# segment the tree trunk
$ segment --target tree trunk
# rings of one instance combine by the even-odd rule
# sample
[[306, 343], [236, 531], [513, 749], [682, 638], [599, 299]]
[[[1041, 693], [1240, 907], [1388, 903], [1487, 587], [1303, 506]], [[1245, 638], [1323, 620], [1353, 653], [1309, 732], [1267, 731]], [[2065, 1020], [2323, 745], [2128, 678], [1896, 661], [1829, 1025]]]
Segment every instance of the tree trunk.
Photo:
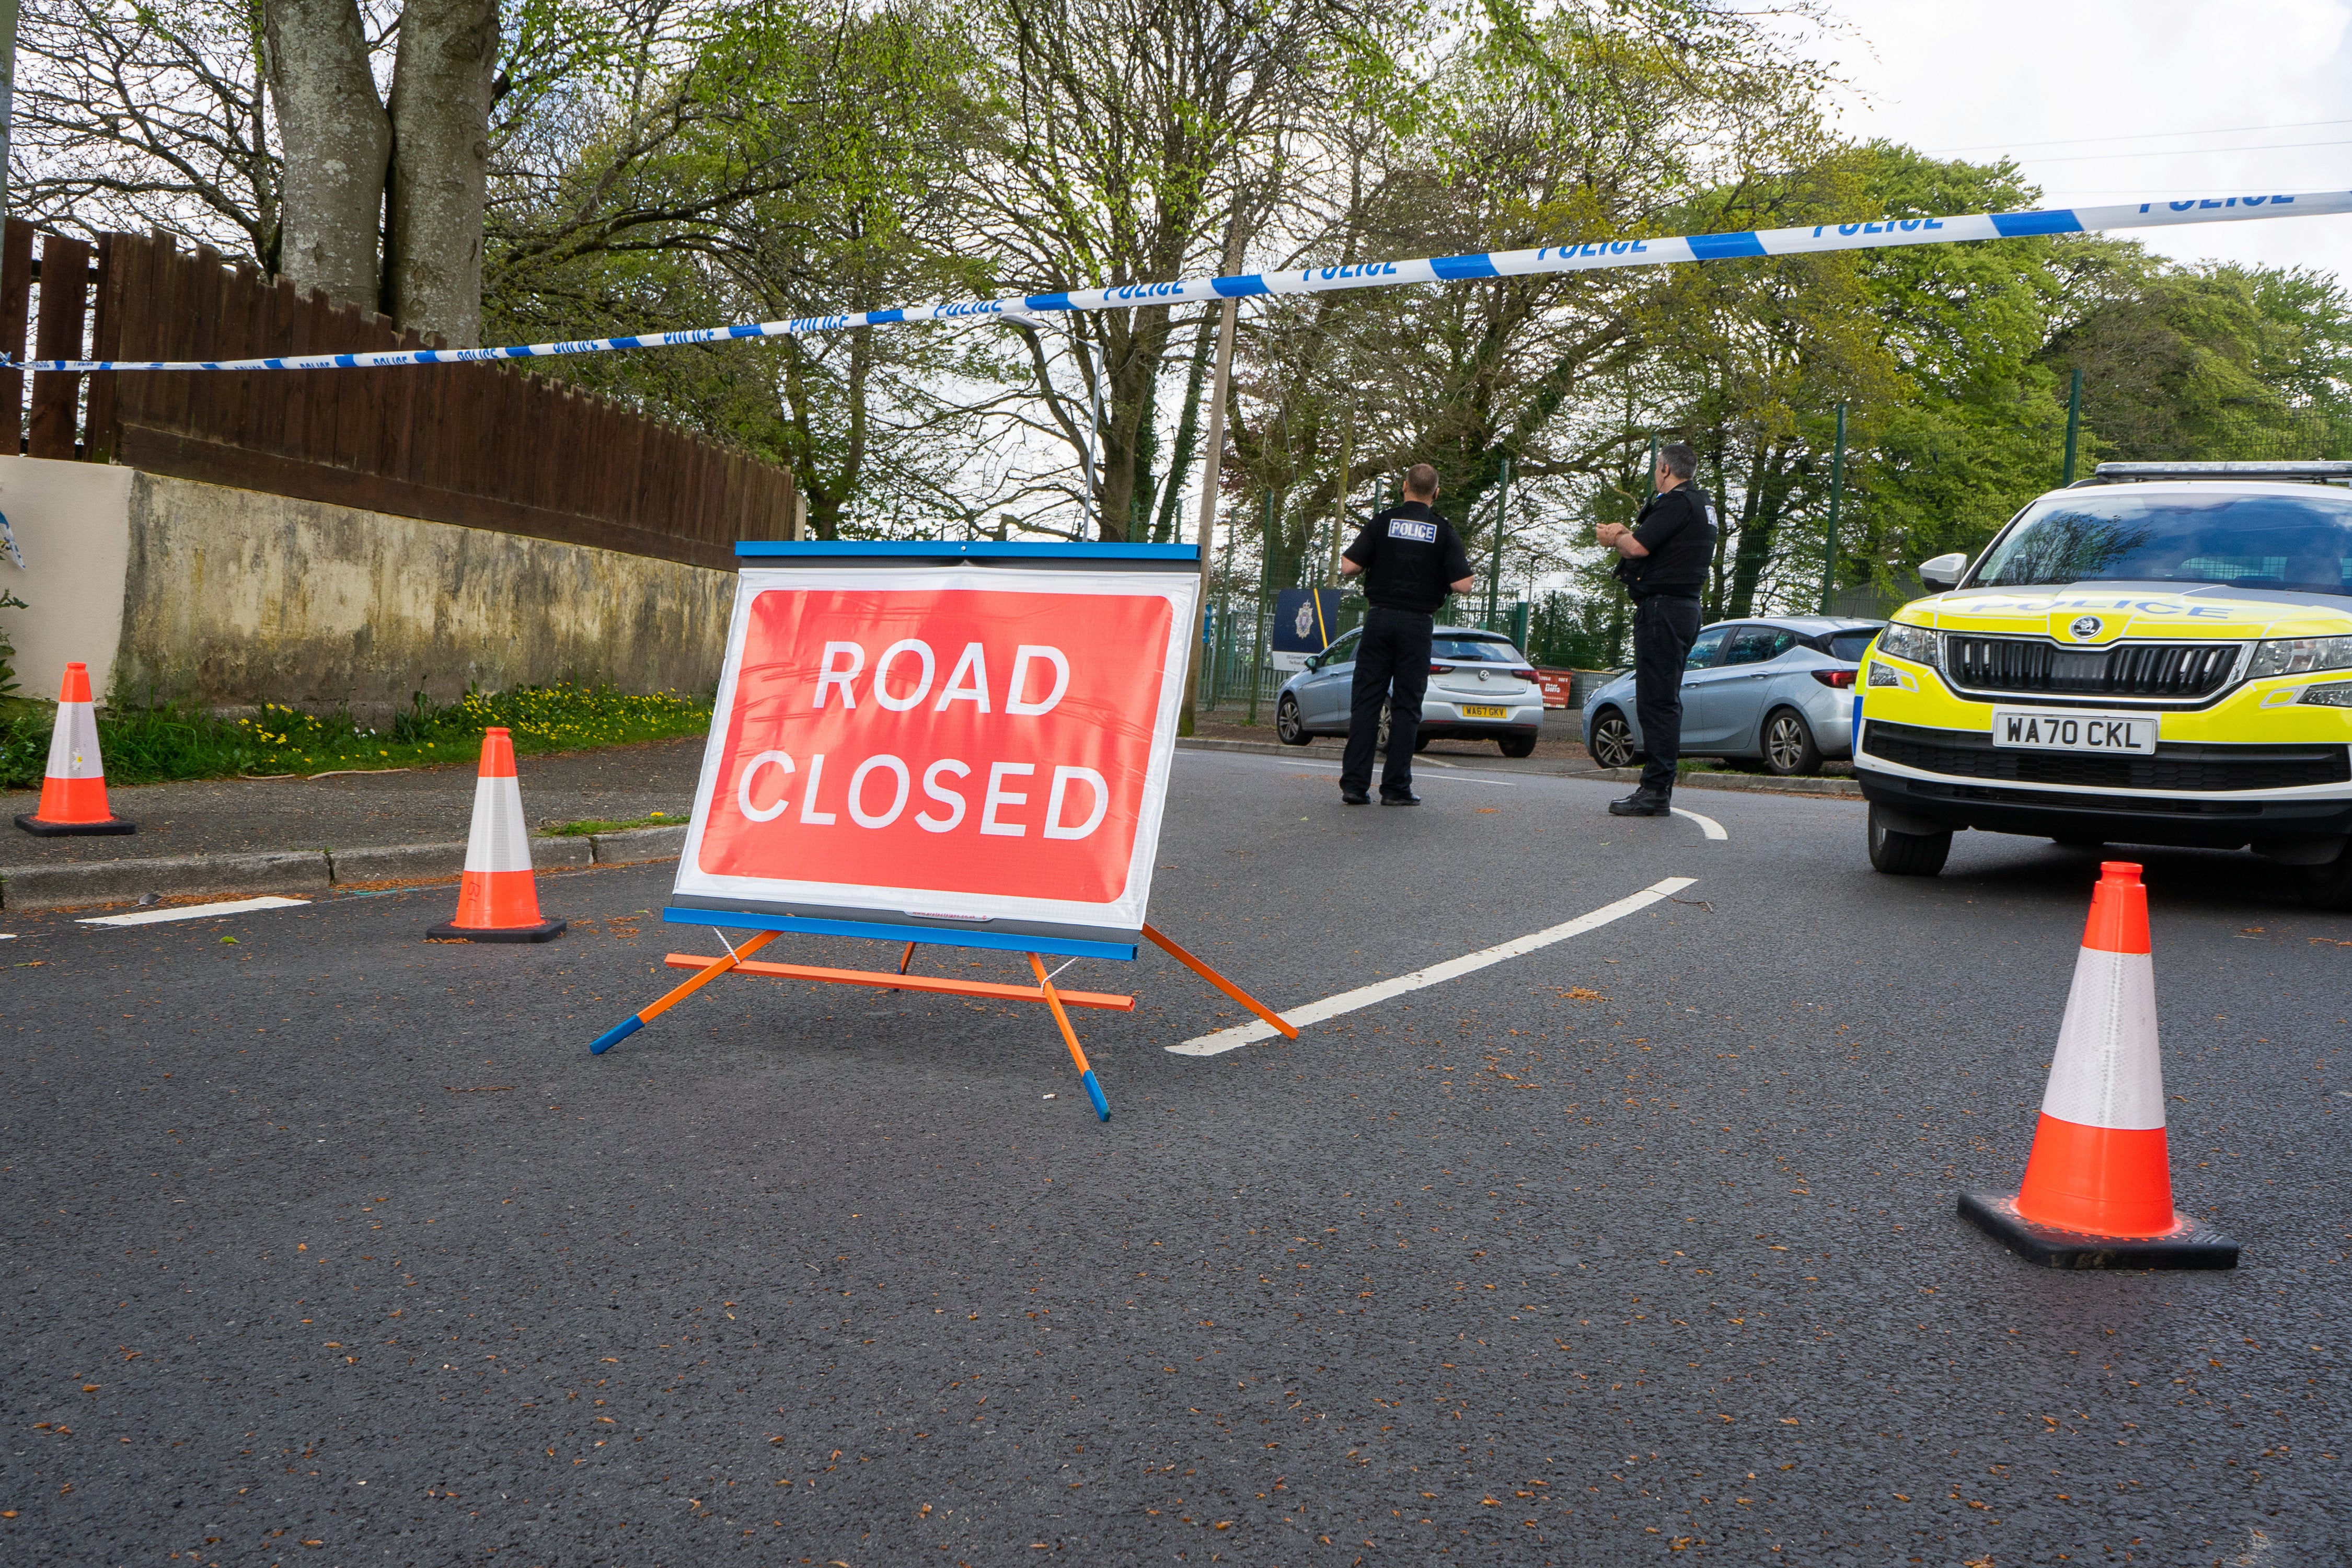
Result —
[[340, 300], [372, 306], [378, 297], [377, 249], [392, 132], [370, 68], [363, 27], [355, 0], [267, 0], [263, 16], [269, 81], [285, 151], [279, 270], [302, 292], [319, 289]]
[[476, 346], [480, 332], [482, 257], [489, 109], [499, 37], [497, 0], [409, 0], [404, 8], [390, 111], [394, 144], [385, 229], [384, 306], [398, 326], [437, 334], [453, 347]]
[[1187, 379], [1185, 395], [1175, 437], [1175, 446], [1162, 489], [1158, 519], [1151, 531], [1150, 542], [1167, 543], [1175, 538], [1176, 511], [1193, 461], [1198, 442], [1198, 422], [1204, 379], [1209, 366], [1215, 322], [1220, 306], [1205, 306], [1196, 331], [1194, 350]]
[[1731, 584], [1725, 608], [1727, 618], [1744, 618], [1752, 614], [1756, 594], [1774, 547], [1778, 529], [1784, 514], [1792, 480], [1778, 447], [1759, 450], [1752, 461], [1740, 529], [1733, 552]]
[[1135, 532], [1134, 504], [1139, 470], [1144, 465], [1142, 426], [1150, 416], [1169, 326], [1169, 308], [1160, 305], [1123, 313], [1133, 319], [1123, 321], [1110, 319], [1116, 312], [1104, 312], [1099, 344], [1108, 384], [1100, 441], [1100, 530], [1105, 542], [1125, 542]]

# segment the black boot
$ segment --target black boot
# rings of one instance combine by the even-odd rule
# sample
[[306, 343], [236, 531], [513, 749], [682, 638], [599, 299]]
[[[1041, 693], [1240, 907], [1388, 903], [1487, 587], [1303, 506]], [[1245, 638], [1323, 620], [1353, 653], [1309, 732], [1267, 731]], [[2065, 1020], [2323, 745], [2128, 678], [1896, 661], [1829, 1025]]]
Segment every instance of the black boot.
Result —
[[1610, 804], [1608, 810], [1611, 815], [1620, 816], [1663, 816], [1671, 814], [1670, 795], [1638, 788], [1634, 793]]

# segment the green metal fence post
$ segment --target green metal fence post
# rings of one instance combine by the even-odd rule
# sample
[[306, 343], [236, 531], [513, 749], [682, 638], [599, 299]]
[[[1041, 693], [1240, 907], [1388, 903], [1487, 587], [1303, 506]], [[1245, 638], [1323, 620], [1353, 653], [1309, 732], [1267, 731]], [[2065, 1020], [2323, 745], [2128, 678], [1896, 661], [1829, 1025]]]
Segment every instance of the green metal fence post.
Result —
[[1265, 595], [1274, 519], [1275, 496], [1271, 489], [1265, 494], [1262, 515], [1260, 579], [1255, 603], [1255, 613], [1251, 631], [1248, 699], [1246, 724], [1255, 726], [1257, 719], [1265, 648]]
[[1512, 468], [1510, 456], [1507, 453], [1502, 459], [1491, 549], [1485, 622], [1486, 629], [1493, 630], [1499, 616], [1499, 582]]
[[1842, 400], [1836, 405], [1835, 441], [1832, 462], [1832, 487], [1820, 601], [1820, 613], [1825, 616], [1831, 614], [1838, 545], [1839, 514], [1842, 495], [1843, 461], [1845, 453], [1847, 405]]
[[2072, 374], [2066, 426], [2062, 487], [2070, 486], [2075, 481], [2084, 372], [2078, 365]]
[[1531, 605], [1526, 599], [1514, 604], [1511, 620], [1512, 641], [1523, 655], [1527, 655], [1530, 622]]

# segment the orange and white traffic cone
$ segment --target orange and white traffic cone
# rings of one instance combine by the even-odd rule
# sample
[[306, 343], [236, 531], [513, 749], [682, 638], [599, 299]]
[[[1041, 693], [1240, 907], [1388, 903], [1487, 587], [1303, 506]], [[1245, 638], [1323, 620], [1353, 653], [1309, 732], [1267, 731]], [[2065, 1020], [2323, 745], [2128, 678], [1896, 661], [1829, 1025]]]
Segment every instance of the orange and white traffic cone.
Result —
[[16, 826], [37, 836], [121, 835], [135, 832], [135, 823], [113, 816], [108, 803], [90, 686], [86, 665], [76, 661], [66, 666], [39, 805], [34, 813], [16, 816]]
[[2053, 1268], [2232, 1268], [2239, 1245], [2172, 1206], [2146, 889], [2137, 863], [2106, 862], [2095, 890], [2021, 1187], [2014, 1197], [1962, 1193], [1958, 1213], [2030, 1261]]
[[455, 921], [429, 929], [428, 937], [496, 942], [538, 942], [551, 940], [565, 931], [566, 921], [543, 919], [537, 899], [528, 837], [509, 731], [492, 727], [485, 732], [458, 908]]

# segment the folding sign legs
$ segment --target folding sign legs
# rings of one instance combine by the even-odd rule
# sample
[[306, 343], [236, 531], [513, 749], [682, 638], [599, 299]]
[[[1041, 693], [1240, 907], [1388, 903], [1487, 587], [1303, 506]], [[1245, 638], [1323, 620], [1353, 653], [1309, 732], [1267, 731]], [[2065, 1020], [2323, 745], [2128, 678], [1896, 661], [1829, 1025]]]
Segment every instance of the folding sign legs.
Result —
[[1286, 1038], [1295, 1040], [1299, 1034], [1296, 1027], [1241, 989], [1235, 984], [1147, 922], [1141, 929], [1146, 937], [1224, 994], [1243, 1005]]
[[716, 959], [677, 987], [597, 1038], [591, 1046], [592, 1054], [603, 1054], [614, 1045], [640, 1030], [645, 1025], [715, 978], [737, 967], [743, 958], [776, 939], [780, 932], [763, 931], [753, 934], [722, 958]]
[[1029, 958], [1042, 992], [1063, 1035], [1081, 1076], [1081, 1081], [1100, 1120], [1107, 1122], [1111, 1112], [1106, 1097], [1070, 1024], [1059, 995], [1053, 985], [1040, 957], [1031, 952]]

